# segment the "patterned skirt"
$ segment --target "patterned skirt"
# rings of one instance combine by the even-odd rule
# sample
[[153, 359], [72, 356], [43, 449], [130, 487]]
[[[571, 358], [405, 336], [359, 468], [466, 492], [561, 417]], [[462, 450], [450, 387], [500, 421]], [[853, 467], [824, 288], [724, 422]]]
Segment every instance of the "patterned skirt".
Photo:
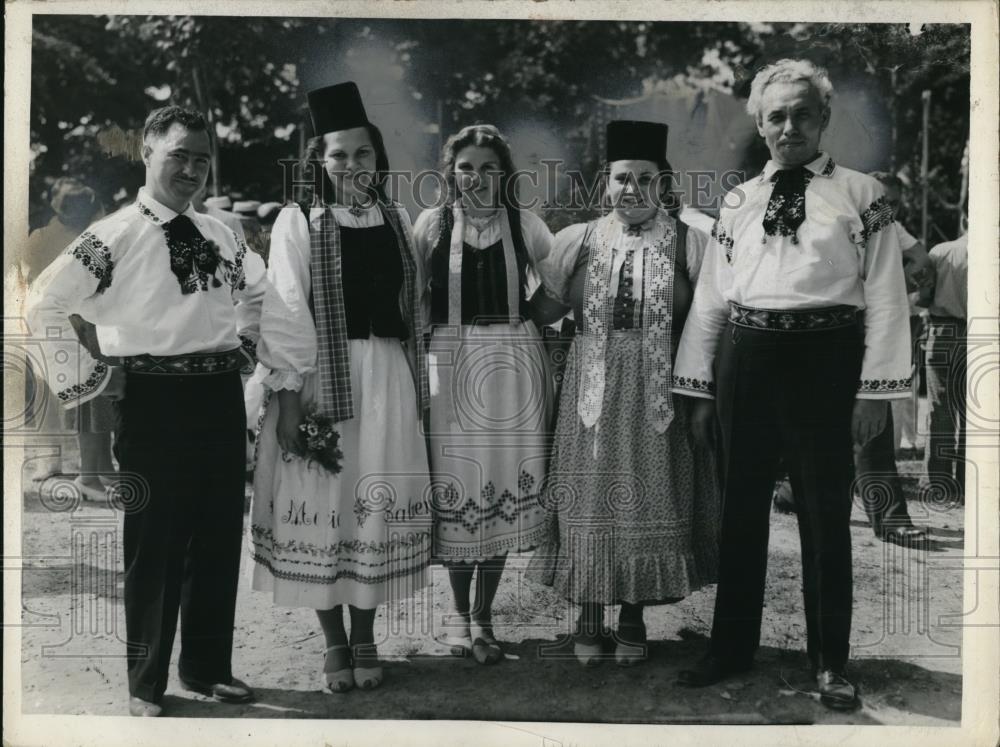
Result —
[[533, 322], [513, 326], [506, 324], [463, 326], [456, 336], [454, 328], [438, 328], [433, 332], [428, 357], [430, 392], [430, 457], [435, 497], [434, 556], [443, 562], [471, 562], [534, 548], [545, 532], [545, 516], [538, 499], [550, 445], [551, 382], [543, 343]]
[[[349, 340], [352, 394], [355, 418], [337, 424], [343, 457], [341, 473], [333, 475], [320, 466], [295, 457], [284, 458], [275, 436], [280, 404], [276, 396], [269, 397], [261, 420], [251, 517], [251, 546], [254, 590], [271, 591], [276, 605], [327, 610], [342, 603], [370, 609], [383, 602], [407, 598], [428, 583], [431, 546], [431, 496], [425, 443], [420, 429], [411, 369], [398, 339]], [[316, 400], [317, 378], [306, 376], [302, 393], [305, 408]]]
[[720, 494], [713, 453], [694, 445], [689, 428], [689, 401], [684, 397], [674, 397], [675, 416], [665, 433], [657, 433], [648, 419], [642, 376], [642, 336], [631, 333], [610, 333], [606, 351], [606, 383], [601, 417], [594, 428], [584, 428], [576, 408], [580, 378], [578, 345], [574, 342], [564, 376], [553, 455], [542, 499], [548, 513], [548, 533], [529, 564], [527, 578], [553, 587], [571, 602], [605, 604], [673, 601], [717, 579]]

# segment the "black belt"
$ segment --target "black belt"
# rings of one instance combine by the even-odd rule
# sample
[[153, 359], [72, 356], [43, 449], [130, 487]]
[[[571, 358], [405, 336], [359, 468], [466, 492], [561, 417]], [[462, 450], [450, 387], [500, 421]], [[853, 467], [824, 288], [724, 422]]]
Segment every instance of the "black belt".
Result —
[[754, 329], [762, 329], [778, 331], [810, 331], [856, 326], [859, 310], [853, 306], [843, 305], [810, 309], [778, 310], [753, 308], [730, 302], [729, 320], [733, 325]]
[[141, 355], [124, 357], [122, 364], [127, 371], [134, 373], [164, 375], [202, 375], [217, 374], [238, 371], [247, 366], [248, 356], [241, 347], [232, 350], [208, 353], [194, 353], [172, 356], [162, 356], [145, 354]]

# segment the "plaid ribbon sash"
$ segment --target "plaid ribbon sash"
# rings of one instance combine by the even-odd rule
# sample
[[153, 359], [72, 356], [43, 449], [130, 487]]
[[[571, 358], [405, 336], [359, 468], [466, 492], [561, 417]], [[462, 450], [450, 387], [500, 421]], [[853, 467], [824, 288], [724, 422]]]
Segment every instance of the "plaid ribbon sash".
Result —
[[[672, 378], [670, 351], [673, 303], [673, 278], [677, 245], [677, 232], [673, 221], [665, 211], [659, 210], [644, 252], [642, 275], [642, 299], [636, 299], [637, 304], [641, 303], [641, 331], [643, 343], [643, 374], [645, 395], [648, 405], [647, 415], [658, 433], [665, 432], [673, 418], [674, 410], [670, 389]], [[601, 416], [605, 386], [605, 355], [609, 331], [613, 325], [614, 298], [609, 292], [611, 283], [613, 244], [616, 237], [621, 234], [620, 222], [610, 214], [596, 221], [584, 289], [583, 317], [584, 329], [579, 338], [581, 346], [581, 384], [577, 410], [585, 427], [594, 427]]]
[[[310, 242], [311, 306], [317, 331], [318, 353], [318, 409], [338, 422], [354, 418], [347, 330], [344, 302], [340, 232], [332, 210], [327, 206], [318, 218], [310, 218]], [[420, 291], [416, 278], [416, 264], [409, 232], [405, 229], [399, 213], [403, 208], [395, 204], [387, 206], [380, 200], [378, 204], [384, 220], [394, 230], [403, 265], [403, 287], [401, 295], [401, 311], [409, 331], [407, 350], [416, 385], [418, 418], [422, 412], [422, 403], [427, 402], [428, 385], [420, 340]]]

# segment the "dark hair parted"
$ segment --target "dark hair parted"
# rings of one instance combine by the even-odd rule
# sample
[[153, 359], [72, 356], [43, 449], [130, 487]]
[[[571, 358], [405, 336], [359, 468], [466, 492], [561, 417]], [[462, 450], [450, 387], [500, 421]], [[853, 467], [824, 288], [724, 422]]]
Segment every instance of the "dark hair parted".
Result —
[[165, 135], [174, 123], [179, 123], [187, 129], [196, 132], [202, 131], [207, 132], [208, 128], [206, 120], [200, 112], [175, 105], [170, 105], [153, 110], [146, 118], [143, 130], [143, 138], [144, 142], [148, 137], [159, 137]]
[[[334, 186], [325, 168], [325, 143], [323, 134], [308, 139], [302, 166], [302, 174], [309, 174], [311, 168], [319, 168], [322, 193], [318, 196], [313, 185], [302, 186], [298, 201], [309, 205], [323, 203], [334, 198]], [[389, 200], [384, 187], [388, 177], [389, 161], [383, 137], [377, 126], [369, 123], [361, 125], [367, 131], [376, 155], [375, 173], [369, 189], [375, 193], [371, 196], [386, 204]]]
[[518, 191], [516, 179], [512, 178], [516, 172], [509, 143], [495, 126], [488, 124], [476, 124], [465, 127], [448, 138], [442, 150], [441, 169], [447, 188], [447, 203], [452, 204], [458, 197], [454, 171], [458, 153], [463, 149], [470, 146], [488, 148], [495, 153], [500, 164], [499, 193], [501, 204], [509, 208], [519, 208]]

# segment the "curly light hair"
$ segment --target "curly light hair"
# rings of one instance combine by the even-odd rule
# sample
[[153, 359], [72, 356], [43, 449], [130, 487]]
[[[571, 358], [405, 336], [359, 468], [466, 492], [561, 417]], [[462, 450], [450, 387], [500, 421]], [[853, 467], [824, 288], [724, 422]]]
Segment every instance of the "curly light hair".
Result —
[[764, 67], [755, 76], [752, 82], [749, 97], [746, 104], [746, 111], [756, 121], [760, 122], [762, 94], [770, 83], [803, 81], [810, 84], [822, 99], [824, 108], [828, 108], [834, 91], [826, 69], [818, 66], [808, 60], [785, 58]]

